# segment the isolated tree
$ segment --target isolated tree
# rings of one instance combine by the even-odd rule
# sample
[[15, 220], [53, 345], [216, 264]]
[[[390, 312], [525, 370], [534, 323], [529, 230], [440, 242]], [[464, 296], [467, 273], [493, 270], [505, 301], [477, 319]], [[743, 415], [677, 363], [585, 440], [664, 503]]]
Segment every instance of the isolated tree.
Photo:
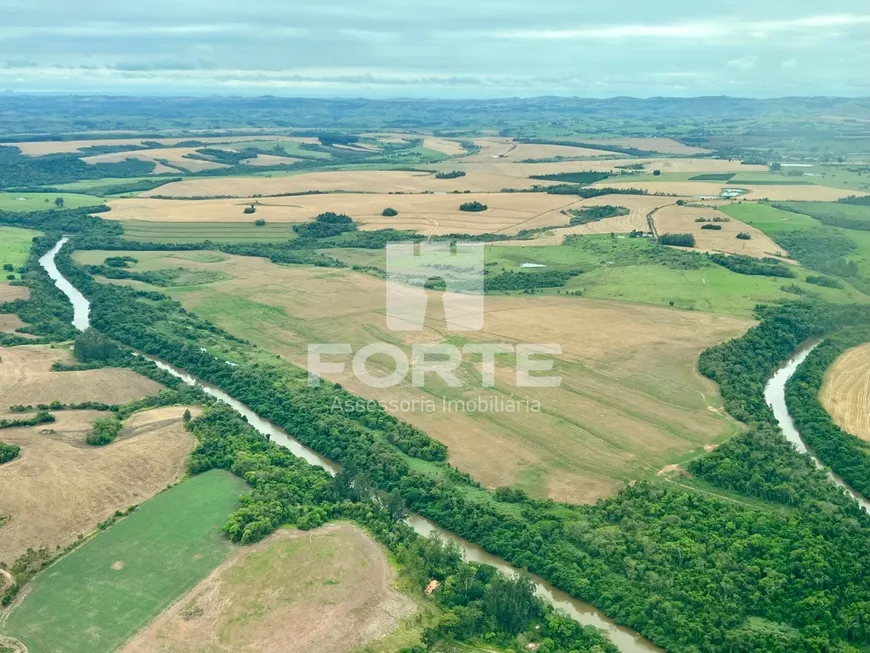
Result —
[[65, 203], [63, 198], [61, 197], [56, 197], [54, 203], [57, 208], [63, 208]]
[[398, 215], [398, 211], [395, 209], [391, 207], [386, 207], [382, 212], [382, 216], [387, 217], [393, 217]]
[[190, 422], [192, 418], [192, 417], [191, 413], [189, 409], [184, 410], [183, 418], [183, 422], [186, 424]]
[[653, 175], [656, 176], [660, 176], [661, 174], [661, 170], [657, 169], [653, 171]]
[[771, 172], [777, 172], [781, 171], [782, 167], [780, 162], [774, 162], [770, 164], [769, 168]]
[[264, 219], [256, 219], [254, 223], [257, 227], [265, 226], [266, 222]]
[[13, 272], [15, 267], [11, 264], [8, 263], [3, 265], [3, 270], [9, 272]]

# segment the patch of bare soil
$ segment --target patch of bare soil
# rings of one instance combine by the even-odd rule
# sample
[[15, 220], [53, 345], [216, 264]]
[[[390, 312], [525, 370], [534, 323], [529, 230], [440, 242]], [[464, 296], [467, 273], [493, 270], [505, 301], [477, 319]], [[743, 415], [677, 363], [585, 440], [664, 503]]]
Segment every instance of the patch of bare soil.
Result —
[[182, 418], [185, 407], [177, 406], [143, 411], [132, 416], [118, 440], [108, 446], [96, 448], [83, 443], [95, 419], [103, 414], [96, 411], [66, 411], [56, 413], [57, 422], [33, 427], [7, 429], [2, 432], [2, 441], [22, 447], [19, 457], [0, 466], [0, 515], [9, 516], [0, 528], [0, 560], [10, 565], [29, 548], [66, 546], [80, 535], [87, 534], [116, 511], [145, 501], [184, 474], [188, 455], [194, 445], [194, 437], [184, 429]]
[[280, 531], [257, 545], [241, 550], [127, 644], [121, 653], [183, 653], [256, 651], [260, 653], [343, 653], [387, 635], [415, 610], [413, 602], [392, 588], [393, 572], [380, 546], [355, 526], [334, 524], [310, 532]]
[[0, 304], [17, 299], [29, 299], [29, 289], [25, 286], [13, 286], [6, 283], [0, 283]]

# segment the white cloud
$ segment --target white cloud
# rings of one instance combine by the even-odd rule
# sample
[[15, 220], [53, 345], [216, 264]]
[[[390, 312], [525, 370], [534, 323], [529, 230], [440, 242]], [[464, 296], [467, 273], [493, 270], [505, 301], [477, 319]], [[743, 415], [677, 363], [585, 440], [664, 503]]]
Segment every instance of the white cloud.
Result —
[[846, 27], [870, 24], [870, 15], [850, 14], [818, 15], [788, 20], [766, 21], [736, 21], [728, 19], [670, 24], [603, 25], [590, 28], [585, 27], [558, 29], [526, 29], [497, 31], [489, 33], [482, 32], [481, 36], [490, 36], [501, 39], [548, 40], [568, 39], [587, 40], [614, 40], [634, 38], [681, 39], [706, 39], [738, 36], [742, 38], [749, 34], [755, 37], [766, 37], [776, 33], [810, 31], [823, 27]]
[[735, 68], [739, 70], [749, 70], [755, 67], [757, 61], [757, 57], [753, 55], [748, 55], [746, 56], [728, 61], [727, 66], [730, 68]]

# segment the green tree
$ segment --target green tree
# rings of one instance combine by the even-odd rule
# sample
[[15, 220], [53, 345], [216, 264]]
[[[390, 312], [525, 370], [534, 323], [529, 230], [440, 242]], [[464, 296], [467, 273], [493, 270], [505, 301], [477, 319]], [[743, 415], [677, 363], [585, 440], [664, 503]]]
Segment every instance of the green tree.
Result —
[[63, 208], [65, 204], [65, 200], [61, 197], [57, 197], [54, 202], [55, 206], [58, 208]]

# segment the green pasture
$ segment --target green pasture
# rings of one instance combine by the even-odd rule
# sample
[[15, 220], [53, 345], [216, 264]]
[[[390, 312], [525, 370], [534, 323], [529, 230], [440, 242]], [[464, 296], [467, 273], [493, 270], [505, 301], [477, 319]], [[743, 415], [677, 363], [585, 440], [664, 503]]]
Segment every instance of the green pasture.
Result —
[[222, 536], [221, 527], [228, 516], [238, 505], [238, 498], [247, 488], [241, 480], [224, 471], [213, 471], [187, 480], [149, 500], [131, 515], [106, 530], [41, 573], [33, 582], [23, 601], [12, 609], [0, 631], [22, 641], [31, 653], [106, 653], [114, 651], [205, 577], [232, 552], [233, 546]]

